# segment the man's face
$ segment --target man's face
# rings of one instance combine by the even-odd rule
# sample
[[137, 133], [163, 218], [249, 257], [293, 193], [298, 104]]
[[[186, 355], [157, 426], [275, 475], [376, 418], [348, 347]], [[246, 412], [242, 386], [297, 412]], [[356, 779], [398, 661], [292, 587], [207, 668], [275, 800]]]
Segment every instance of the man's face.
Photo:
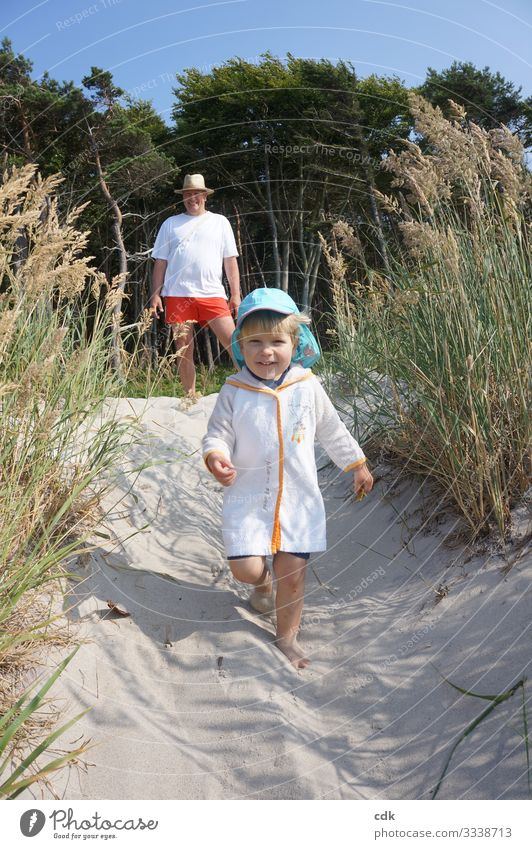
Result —
[[205, 207], [207, 195], [204, 191], [192, 189], [183, 190], [183, 200], [186, 211], [189, 215], [201, 215], [206, 211]]

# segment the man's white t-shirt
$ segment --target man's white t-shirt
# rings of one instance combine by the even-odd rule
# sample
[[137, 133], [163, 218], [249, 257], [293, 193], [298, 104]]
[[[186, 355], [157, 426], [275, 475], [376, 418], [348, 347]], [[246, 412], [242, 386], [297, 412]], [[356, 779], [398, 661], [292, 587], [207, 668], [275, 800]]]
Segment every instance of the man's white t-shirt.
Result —
[[234, 235], [229, 221], [223, 215], [207, 212], [199, 216], [191, 216], [183, 213], [166, 219], [159, 230], [152, 253], [152, 258], [167, 260], [167, 266], [161, 295], [165, 296], [182, 297], [227, 297], [222, 281], [224, 258], [238, 256]]

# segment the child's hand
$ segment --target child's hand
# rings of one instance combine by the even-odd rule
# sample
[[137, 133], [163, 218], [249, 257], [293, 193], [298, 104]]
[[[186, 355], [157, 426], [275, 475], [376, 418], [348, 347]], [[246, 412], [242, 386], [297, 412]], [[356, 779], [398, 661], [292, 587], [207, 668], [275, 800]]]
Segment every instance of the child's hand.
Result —
[[221, 454], [212, 454], [207, 459], [207, 464], [209, 469], [218, 482], [227, 487], [233, 483], [237, 474], [235, 467]]
[[374, 481], [372, 476], [366, 464], [354, 470], [354, 478], [353, 485], [356, 498], [357, 501], [362, 500], [372, 489]]

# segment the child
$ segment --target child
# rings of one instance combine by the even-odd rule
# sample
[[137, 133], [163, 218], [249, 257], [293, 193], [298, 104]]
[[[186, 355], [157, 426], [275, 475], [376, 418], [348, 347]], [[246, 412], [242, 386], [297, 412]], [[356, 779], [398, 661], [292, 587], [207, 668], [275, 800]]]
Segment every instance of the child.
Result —
[[[325, 511], [317, 479], [314, 450], [315, 436], [337, 465], [345, 471], [354, 471], [354, 491], [360, 496], [372, 490], [373, 481], [361, 449], [342, 422], [325, 392], [309, 367], [320, 357], [316, 340], [306, 325], [309, 321], [285, 292], [274, 288], [255, 289], [240, 304], [231, 350], [242, 371], [227, 379], [219, 394], [203, 442], [203, 456], [208, 469], [226, 489], [223, 504], [223, 538], [232, 574], [240, 581], [255, 586], [249, 603], [262, 614], [276, 610], [277, 623], [276, 644], [296, 669], [309, 664], [297, 640], [303, 606], [306, 562], [310, 553], [326, 550]], [[277, 580], [277, 591], [274, 603], [271, 576], [264, 559], [273, 554], [273, 571]]]

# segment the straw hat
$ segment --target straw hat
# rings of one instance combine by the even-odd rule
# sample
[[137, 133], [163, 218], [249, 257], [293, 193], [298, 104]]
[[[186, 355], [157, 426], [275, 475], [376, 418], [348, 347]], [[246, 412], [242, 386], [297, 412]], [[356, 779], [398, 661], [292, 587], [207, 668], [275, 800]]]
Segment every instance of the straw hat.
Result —
[[187, 190], [197, 190], [205, 192], [209, 195], [213, 193], [214, 190], [206, 187], [203, 175], [201, 174], [186, 174], [184, 178], [183, 187], [174, 191], [180, 194]]

